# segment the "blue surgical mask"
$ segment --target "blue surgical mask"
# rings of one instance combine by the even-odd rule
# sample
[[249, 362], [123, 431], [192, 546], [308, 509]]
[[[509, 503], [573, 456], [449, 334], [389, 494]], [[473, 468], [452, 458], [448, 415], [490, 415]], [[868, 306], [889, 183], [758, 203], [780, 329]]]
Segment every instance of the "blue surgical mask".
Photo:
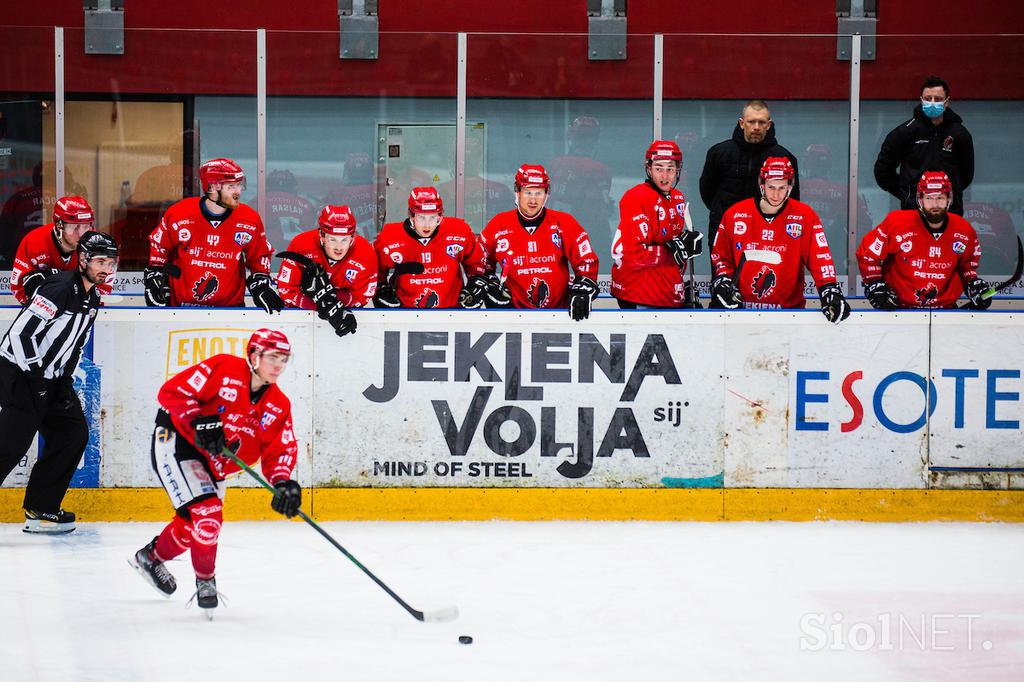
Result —
[[928, 117], [934, 119], [943, 115], [945, 108], [945, 102], [937, 102], [923, 101], [922, 99], [922, 109], [924, 114]]

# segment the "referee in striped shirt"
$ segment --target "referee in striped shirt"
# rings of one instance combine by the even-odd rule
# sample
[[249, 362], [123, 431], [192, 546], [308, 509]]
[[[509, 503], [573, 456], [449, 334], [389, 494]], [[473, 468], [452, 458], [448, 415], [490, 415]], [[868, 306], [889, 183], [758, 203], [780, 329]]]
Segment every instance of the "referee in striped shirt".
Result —
[[97, 286], [112, 277], [118, 262], [117, 244], [111, 236], [91, 230], [82, 236], [77, 246], [78, 268], [50, 276], [38, 287], [33, 298], [15, 319], [0, 343], [0, 483], [6, 478], [27, 452], [36, 433], [44, 438], [44, 449], [31, 472], [24, 497], [25, 521], [24, 531], [32, 533], [65, 533], [75, 530], [75, 514], [62, 510], [61, 503], [88, 442], [88, 427], [81, 404], [73, 387], [73, 377], [82, 349], [90, 334], [101, 301]]

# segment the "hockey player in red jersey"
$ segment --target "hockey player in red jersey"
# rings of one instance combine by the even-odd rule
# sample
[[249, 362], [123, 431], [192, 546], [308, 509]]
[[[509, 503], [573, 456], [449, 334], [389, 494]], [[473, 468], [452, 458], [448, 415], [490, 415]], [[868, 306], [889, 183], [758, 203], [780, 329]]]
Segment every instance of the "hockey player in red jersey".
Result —
[[965, 293], [974, 309], [983, 310], [991, 306], [991, 298], [984, 295], [991, 286], [977, 275], [981, 249], [974, 229], [964, 218], [948, 212], [953, 194], [952, 185], [947, 175], [941, 171], [923, 173], [917, 188], [918, 210], [900, 210], [889, 213], [882, 223], [865, 235], [856, 254], [868, 301], [875, 309], [892, 310], [900, 308], [948, 308], [954, 306], [961, 293]]
[[284, 305], [273, 285], [273, 279], [269, 272], [272, 250], [259, 215], [250, 207], [238, 201], [245, 184], [244, 171], [231, 159], [218, 158], [204, 163], [200, 169], [200, 181], [204, 197], [184, 199], [172, 205], [150, 235], [149, 267], [144, 272], [145, 300], [149, 306], [187, 306], [216, 307], [243, 306], [246, 286], [257, 305], [269, 313], [280, 312]]
[[223, 503], [226, 477], [239, 472], [241, 467], [222, 455], [225, 447], [231, 448], [242, 461], [252, 466], [259, 459], [263, 473], [276, 490], [270, 507], [289, 518], [297, 515], [301, 502], [301, 487], [292, 477], [298, 452], [293, 430], [289, 399], [276, 384], [291, 357], [291, 347], [283, 332], [259, 328], [248, 341], [245, 358], [227, 354], [216, 355], [185, 370], [165, 382], [158, 393], [159, 405], [151, 449], [152, 464], [177, 513], [161, 533], [129, 559], [138, 572], [163, 595], [168, 597], [176, 591], [176, 581], [164, 563], [190, 550], [198, 590], [194, 596], [200, 609], [212, 609], [219, 605], [214, 566], [223, 518]]
[[[24, 305], [31, 300], [37, 288], [47, 277], [60, 271], [76, 269], [78, 265], [77, 246], [82, 234], [94, 228], [94, 210], [82, 196], [64, 196], [55, 203], [52, 223], [35, 228], [26, 235], [18, 246], [11, 274], [11, 291], [18, 303]], [[110, 290], [110, 284], [102, 284], [99, 289], [100, 293], [107, 294]]]
[[677, 188], [683, 155], [674, 141], [656, 140], [648, 147], [645, 157], [646, 181], [628, 190], [619, 202], [620, 222], [611, 246], [613, 259], [611, 292], [622, 308], [633, 309], [639, 306], [649, 308], [700, 307], [695, 290], [688, 293], [683, 278], [691, 259], [702, 252], [702, 234], [693, 230], [685, 197]]
[[[589, 317], [593, 301], [599, 292], [596, 280], [599, 264], [598, 256], [594, 253], [588, 233], [570, 214], [545, 207], [550, 192], [550, 179], [541, 165], [524, 164], [517, 170], [514, 187], [517, 208], [497, 214], [480, 234], [488, 274], [484, 291], [491, 305], [498, 304], [508, 299], [517, 308], [568, 308], [570, 316], [576, 321]], [[502, 284], [497, 283], [495, 272], [500, 265]]]
[[850, 308], [836, 281], [836, 271], [820, 219], [811, 207], [790, 197], [795, 174], [792, 164], [787, 157], [768, 157], [759, 172], [760, 198], [743, 199], [727, 210], [717, 231], [712, 251], [713, 276], [712, 291], [712, 307], [733, 309], [738, 308], [804, 308], [804, 268], [808, 269], [818, 289], [822, 313], [830, 322], [838, 323], [850, 316]]
[[322, 208], [318, 218], [318, 228], [301, 233], [292, 240], [286, 251], [278, 255], [284, 258], [278, 274], [278, 285], [282, 298], [289, 306], [317, 310], [319, 316], [329, 322], [340, 337], [356, 331], [356, 318], [348, 308], [367, 306], [377, 288], [378, 268], [376, 254], [371, 244], [356, 233], [357, 223], [348, 206], [327, 206]]
[[[385, 224], [374, 243], [380, 272], [375, 305], [386, 308], [426, 308], [479, 307], [484, 303], [478, 283], [483, 273], [482, 255], [470, 226], [459, 218], [444, 216], [442, 199], [434, 187], [417, 187], [412, 189], [408, 200], [409, 216], [405, 221]], [[463, 287], [463, 274], [470, 282]]]

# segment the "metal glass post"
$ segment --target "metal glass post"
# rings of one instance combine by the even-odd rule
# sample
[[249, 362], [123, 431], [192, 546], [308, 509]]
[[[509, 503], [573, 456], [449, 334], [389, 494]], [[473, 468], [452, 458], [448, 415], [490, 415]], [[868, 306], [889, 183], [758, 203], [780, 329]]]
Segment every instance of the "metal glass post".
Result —
[[460, 218], [464, 217], [465, 197], [465, 166], [466, 132], [467, 88], [467, 33], [460, 32], [457, 37], [458, 41], [457, 54], [457, 114], [456, 137], [456, 216]]
[[266, 140], [267, 134], [266, 101], [266, 29], [257, 29], [256, 39], [257, 59], [257, 201], [257, 211], [263, 220], [267, 220], [266, 181], [267, 153]]
[[858, 271], [856, 256], [856, 250], [858, 246], [858, 208], [859, 204], [858, 183], [860, 108], [861, 44], [861, 34], [854, 34], [852, 40], [850, 67], [850, 111], [848, 209], [848, 248], [847, 261], [848, 283], [848, 295], [856, 295]]
[[65, 107], [64, 62], [64, 36], [63, 27], [54, 27], [55, 87], [55, 163], [56, 169], [55, 186], [56, 198], [64, 197], [65, 189], [65, 127], [64, 123]]
[[663, 92], [663, 55], [664, 49], [663, 34], [654, 34], [653, 92], [653, 139], [662, 139]]

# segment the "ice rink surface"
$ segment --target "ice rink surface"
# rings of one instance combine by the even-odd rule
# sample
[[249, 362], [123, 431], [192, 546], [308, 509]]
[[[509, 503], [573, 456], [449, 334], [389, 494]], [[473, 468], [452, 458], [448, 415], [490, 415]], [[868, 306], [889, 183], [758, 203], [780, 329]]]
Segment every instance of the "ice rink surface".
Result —
[[[1024, 526], [1004, 524], [727, 523], [325, 523], [327, 530], [416, 609], [458, 606], [462, 616], [452, 623], [428, 624], [415, 621], [335, 549], [301, 522], [226, 522], [221, 538], [217, 582], [229, 600], [212, 622], [186, 603], [195, 585], [188, 559], [169, 563], [180, 585], [172, 599], [163, 599], [130, 568], [126, 559], [161, 528], [151, 523], [83, 524], [71, 535], [46, 537], [24, 535], [17, 524], [0, 524], [0, 650], [4, 681], [265, 680], [427, 681], [668, 680], [1024, 680]], [[457, 643], [461, 633], [475, 637], [472, 645]]]

